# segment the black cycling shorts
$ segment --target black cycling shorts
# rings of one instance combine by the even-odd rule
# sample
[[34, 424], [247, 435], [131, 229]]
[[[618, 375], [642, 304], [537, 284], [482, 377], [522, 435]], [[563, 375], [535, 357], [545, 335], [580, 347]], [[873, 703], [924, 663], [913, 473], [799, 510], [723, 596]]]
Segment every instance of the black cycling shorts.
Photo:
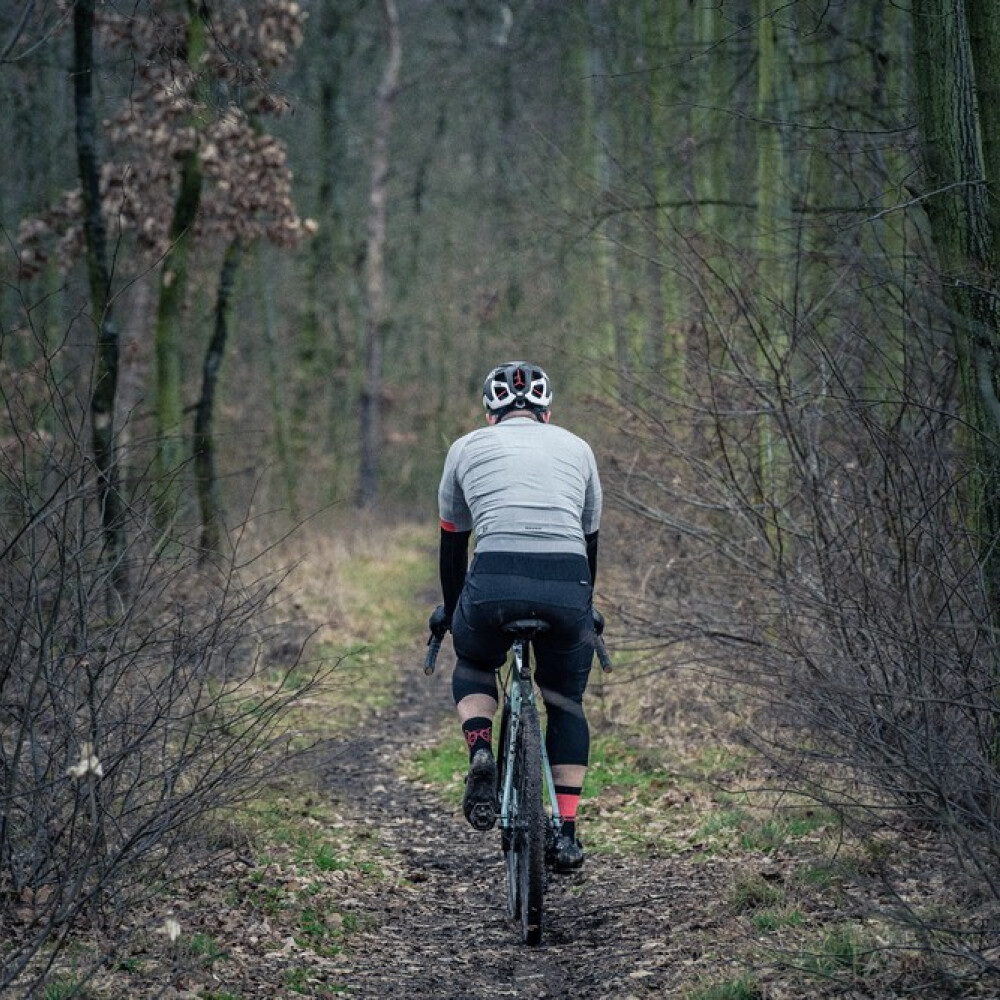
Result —
[[520, 618], [541, 618], [549, 623], [550, 630], [532, 640], [535, 653], [535, 679], [546, 705], [548, 720], [546, 743], [551, 763], [586, 764], [589, 746], [589, 734], [582, 706], [593, 658], [592, 586], [587, 558], [572, 554], [487, 553], [474, 556], [452, 622], [453, 643], [457, 658], [452, 690], [456, 701], [471, 693], [497, 694], [495, 671], [503, 664], [513, 640], [501, 630], [504, 624]]

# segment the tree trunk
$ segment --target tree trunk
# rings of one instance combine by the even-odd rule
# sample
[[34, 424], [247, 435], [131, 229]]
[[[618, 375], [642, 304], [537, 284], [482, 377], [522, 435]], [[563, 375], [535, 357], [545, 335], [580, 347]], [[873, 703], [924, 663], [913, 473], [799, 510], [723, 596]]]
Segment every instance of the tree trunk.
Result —
[[222, 362], [224, 358], [228, 332], [228, 313], [236, 272], [242, 257], [242, 245], [237, 238], [227, 248], [221, 269], [215, 307], [214, 331], [204, 358], [202, 388], [196, 411], [193, 440], [193, 453], [196, 490], [201, 516], [202, 529], [200, 548], [202, 561], [220, 552], [222, 533], [222, 512], [219, 500], [214, 457], [213, 427], [215, 391]]
[[[315, 14], [317, 31], [311, 60], [318, 77], [318, 123], [316, 167], [318, 174], [315, 214], [319, 227], [310, 244], [306, 298], [302, 325], [299, 335], [299, 395], [292, 433], [295, 438], [311, 437], [315, 447], [323, 449], [328, 471], [324, 484], [325, 499], [330, 502], [343, 490], [344, 454], [351, 445], [353, 417], [352, 373], [355, 355], [352, 317], [358, 315], [359, 297], [354, 262], [357, 255], [349, 213], [346, 209], [349, 168], [346, 104], [349, 63], [357, 33], [353, 18], [356, 0], [323, 0]], [[322, 440], [317, 439], [315, 419], [324, 430]]]
[[[781, 236], [788, 219], [787, 175], [781, 122], [786, 111], [782, 81], [783, 56], [777, 50], [777, 29], [773, 8], [774, 0], [758, 0], [757, 178], [757, 206], [756, 239], [760, 321], [756, 322], [757, 366], [761, 384], [779, 390], [770, 394], [774, 406], [781, 391], [787, 345], [784, 333], [784, 317], [786, 293], [785, 266], [782, 257]], [[781, 502], [780, 483], [783, 461], [781, 436], [766, 408], [760, 418], [758, 471], [761, 509], [767, 511], [768, 536], [777, 547], [776, 514]]]
[[264, 354], [273, 432], [273, 452], [276, 456], [281, 475], [281, 485], [292, 524], [298, 524], [300, 515], [295, 467], [290, 445], [289, 416], [288, 366], [285, 362], [286, 354], [279, 345], [275, 313], [274, 264], [270, 257], [270, 247], [262, 242], [257, 245], [257, 279], [256, 286], [263, 337]]
[[[1000, 676], [1000, 659], [995, 638], [1000, 620], [1000, 450], [997, 445], [1000, 422], [997, 363], [1000, 356], [1000, 318], [997, 307], [997, 251], [988, 194], [996, 195], [1000, 178], [985, 171], [996, 166], [997, 108], [982, 108], [982, 148], [977, 123], [976, 90], [984, 100], [996, 98], [998, 66], [985, 64], [988, 54], [996, 54], [998, 19], [978, 7], [978, 0], [970, 0], [971, 19], [967, 22], [965, 0], [913, 0], [914, 66], [927, 195], [925, 204], [941, 268], [944, 300], [950, 309], [959, 365], [966, 460], [966, 517], [978, 558], [985, 591], [984, 639], [992, 648], [994, 681]], [[993, 767], [1000, 769], [1000, 718], [993, 717]], [[969, 30], [975, 38], [975, 54]]]
[[77, 155], [84, 210], [84, 227], [92, 319], [97, 330], [94, 383], [90, 404], [92, 444], [98, 476], [98, 499], [104, 535], [105, 556], [111, 568], [111, 583], [121, 596], [127, 591], [128, 579], [124, 562], [125, 536], [123, 516], [124, 506], [119, 490], [119, 471], [116, 454], [115, 415], [119, 360], [119, 342], [110, 307], [110, 276], [107, 260], [106, 232], [100, 194], [100, 165], [97, 148], [97, 129], [93, 95], [93, 48], [94, 0], [79, 0], [74, 9], [74, 85]]
[[708, 3], [701, 6], [695, 27], [695, 52], [700, 63], [695, 77], [698, 89], [690, 100], [697, 106], [693, 113], [695, 127], [693, 131], [695, 166], [692, 184], [696, 191], [699, 228], [708, 228], [708, 245], [705, 252], [713, 257], [722, 238], [732, 239], [731, 225], [719, 226], [723, 216], [719, 205], [729, 194], [725, 185], [733, 185], [733, 173], [738, 147], [729, 124], [715, 105], [727, 91], [726, 77], [729, 60], [727, 48], [734, 40], [730, 38], [733, 23], [740, 23], [727, 6], [724, 12], [720, 4]]
[[611, 106], [608, 61], [605, 49], [616, 36], [609, 23], [610, 13], [605, 0], [589, 0], [587, 13], [590, 35], [588, 50], [588, 75], [592, 90], [594, 154], [599, 198], [597, 210], [604, 217], [601, 227], [601, 263], [607, 287], [606, 306], [610, 329], [611, 346], [618, 371], [620, 399], [627, 405], [630, 401], [633, 378], [631, 362], [624, 269], [619, 265], [622, 251], [624, 208], [615, 192], [614, 165], [622, 159], [623, 151], [615, 143], [613, 128], [616, 117]]
[[[190, 235], [200, 204], [202, 176], [198, 150], [193, 148], [182, 156], [181, 177], [169, 232], [170, 247], [162, 262], [155, 335], [156, 381], [155, 407], [156, 429], [156, 450], [154, 468], [158, 498], [156, 513], [157, 524], [161, 532], [169, 530], [178, 513], [181, 495], [180, 469], [184, 459], [182, 426], [183, 414], [182, 389], [182, 315], [187, 286]], [[188, 64], [196, 72], [205, 47], [206, 26], [195, 0], [187, 0], [189, 13], [188, 32]]]
[[974, 71], [983, 156], [984, 174], [987, 186], [990, 227], [992, 231], [993, 259], [1000, 262], [1000, 9], [994, 0], [966, 0], [971, 50]]
[[502, 234], [501, 241], [505, 271], [500, 277], [505, 286], [500, 290], [500, 308], [492, 324], [496, 328], [511, 318], [520, 306], [523, 294], [519, 270], [520, 245], [515, 186], [515, 166], [518, 155], [518, 125], [514, 81], [515, 72], [510, 34], [513, 27], [513, 16], [509, 4], [501, 3], [502, 24], [497, 41], [498, 57], [497, 97], [499, 137], [497, 152], [497, 187], [496, 191], [497, 223]]
[[[913, 7], [914, 41], [914, 74], [917, 84], [918, 114], [928, 195], [925, 203], [941, 265], [944, 295], [951, 312], [961, 376], [963, 414], [968, 432], [969, 480], [969, 513], [994, 618], [1000, 605], [1000, 454], [996, 443], [1000, 429], [997, 362], [1000, 357], [1000, 315], [997, 308], [996, 235], [992, 230], [988, 187], [995, 196], [1000, 178], [987, 173], [979, 141], [976, 100], [977, 88], [985, 100], [996, 93], [998, 66], [980, 64], [989, 51], [996, 51], [997, 17], [981, 12], [972, 19], [976, 31], [977, 79], [973, 66], [973, 54], [964, 2], [953, 0], [915, 0]], [[996, 157], [998, 109], [985, 107], [982, 111], [983, 148], [992, 159]], [[976, 0], [968, 8], [979, 10]]]
[[389, 167], [389, 142], [394, 101], [397, 93], [402, 57], [398, 15], [394, 0], [382, 0], [381, 6], [386, 29], [388, 56], [377, 95], [377, 116], [373, 146], [369, 206], [366, 275], [365, 381], [361, 397], [361, 462], [358, 499], [361, 506], [373, 506], [378, 494], [378, 468], [382, 439], [380, 402], [384, 337], [388, 319], [388, 305], [385, 262], [387, 182]]
[[660, 198], [659, 167], [661, 156], [659, 145], [661, 136], [653, 74], [660, 71], [654, 64], [660, 53], [661, 18], [650, 10], [648, 0], [637, 7], [639, 65], [642, 71], [642, 116], [640, 150], [641, 172], [645, 196], [650, 206], [643, 214], [644, 238], [646, 252], [645, 275], [645, 312], [647, 316], [643, 340], [644, 379], [650, 381], [663, 374], [660, 368], [663, 353], [666, 319], [663, 285], [663, 260], [664, 251], [660, 209], [657, 204]]

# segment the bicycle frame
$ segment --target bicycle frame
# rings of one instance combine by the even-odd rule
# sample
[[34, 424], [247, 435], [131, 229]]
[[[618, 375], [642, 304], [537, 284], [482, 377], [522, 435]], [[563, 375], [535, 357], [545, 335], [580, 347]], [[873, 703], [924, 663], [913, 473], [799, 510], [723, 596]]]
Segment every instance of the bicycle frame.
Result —
[[[512, 660], [508, 665], [508, 675], [501, 680], [505, 698], [509, 699], [509, 725], [511, 730], [507, 745], [507, 759], [502, 762], [503, 784], [500, 796], [500, 825], [502, 831], [509, 831], [511, 826], [511, 805], [513, 790], [513, 760], [517, 745], [519, 728], [522, 723], [522, 705], [525, 699], [536, 702], [530, 668], [529, 639], [519, 637], [512, 646]], [[551, 812], [547, 823], [549, 835], [558, 835], [562, 825], [562, 818], [559, 812], [554, 781], [543, 739], [541, 745], [544, 783], [550, 804]]]

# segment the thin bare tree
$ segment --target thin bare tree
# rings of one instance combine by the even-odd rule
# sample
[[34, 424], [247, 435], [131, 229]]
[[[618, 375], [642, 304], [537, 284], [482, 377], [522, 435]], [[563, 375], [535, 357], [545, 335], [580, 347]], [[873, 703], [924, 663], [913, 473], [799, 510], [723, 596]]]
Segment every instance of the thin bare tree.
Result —
[[121, 592], [127, 588], [127, 573], [123, 559], [125, 544], [115, 440], [115, 406], [117, 391], [119, 359], [119, 339], [111, 314], [111, 274], [108, 266], [106, 230], [100, 191], [101, 170], [93, 92], [94, 61], [93, 56], [94, 0], [82, 0], [74, 7], [74, 87], [77, 157], [83, 204], [83, 226], [91, 303], [91, 319], [97, 331], [94, 380], [90, 403], [92, 447], [98, 474], [98, 496], [104, 533], [104, 551], [111, 568], [112, 585]]
[[361, 461], [358, 501], [361, 506], [371, 506], [377, 498], [379, 454], [381, 447], [381, 391], [384, 336], [389, 320], [385, 259], [387, 212], [387, 182], [389, 171], [389, 146], [394, 102], [398, 89], [402, 55], [398, 13], [394, 0], [382, 0], [381, 7], [385, 26], [388, 55], [377, 94], [376, 124], [373, 145], [369, 202], [367, 255], [365, 278], [366, 309], [365, 334], [365, 379], [361, 397]]

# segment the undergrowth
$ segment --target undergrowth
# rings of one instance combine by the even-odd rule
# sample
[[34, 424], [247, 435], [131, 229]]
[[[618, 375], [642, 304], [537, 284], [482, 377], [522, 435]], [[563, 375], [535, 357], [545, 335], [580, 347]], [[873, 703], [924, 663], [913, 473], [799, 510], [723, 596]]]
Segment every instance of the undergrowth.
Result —
[[[714, 910], [705, 914], [741, 942], [729, 954], [715, 954], [709, 944], [686, 973], [677, 995], [690, 1000], [753, 1000], [792, 995], [826, 996], [854, 988], [860, 995], [893, 995], [882, 988], [913, 961], [915, 939], [874, 920], [845, 916], [858, 906], [851, 887], [896, 855], [899, 845], [868, 844], [847, 834], [834, 814], [783, 788], [775, 787], [755, 759], [731, 740], [703, 686], [682, 690], [675, 677], [662, 673], [666, 696], [642, 687], [641, 705], [689, 699], [692, 715], [709, 722], [666, 727], [646, 723], [616, 694], [615, 718], [594, 710], [591, 764], [580, 815], [582, 837], [592, 858], [674, 858], [690, 870], [710, 872], [718, 880]], [[278, 949], [284, 956], [279, 974], [284, 995], [329, 996], [351, 992], [329, 969], [373, 919], [367, 901], [388, 883], [409, 885], [377, 833], [340, 814], [324, 796], [315, 778], [300, 773], [266, 783], [252, 802], [230, 813], [218, 839], [230, 845], [213, 879], [191, 878], [156, 910], [172, 905], [179, 931], [172, 941], [165, 926], [150, 925], [112, 973], [82, 986], [68, 969], [54, 969], [49, 986], [55, 998], [72, 983], [94, 1000], [142, 993], [149, 983], [173, 974], [204, 985], [206, 998], [244, 1000], [237, 985], [240, 957], [234, 939], [255, 950]], [[341, 660], [330, 682], [295, 706], [294, 728], [313, 737], [336, 737], [394, 701], [405, 678], [412, 680], [434, 591], [433, 537], [423, 529], [402, 525], [374, 536], [333, 537], [302, 558], [300, 607], [307, 618], [324, 621], [315, 637], [323, 655]], [[448, 721], [436, 741], [415, 751], [406, 777], [438, 790], [444, 811], [457, 811], [468, 756], [456, 726]], [[615, 683], [626, 685], [629, 667], [620, 667]], [[217, 893], [220, 877], [228, 885], [221, 901]]]

